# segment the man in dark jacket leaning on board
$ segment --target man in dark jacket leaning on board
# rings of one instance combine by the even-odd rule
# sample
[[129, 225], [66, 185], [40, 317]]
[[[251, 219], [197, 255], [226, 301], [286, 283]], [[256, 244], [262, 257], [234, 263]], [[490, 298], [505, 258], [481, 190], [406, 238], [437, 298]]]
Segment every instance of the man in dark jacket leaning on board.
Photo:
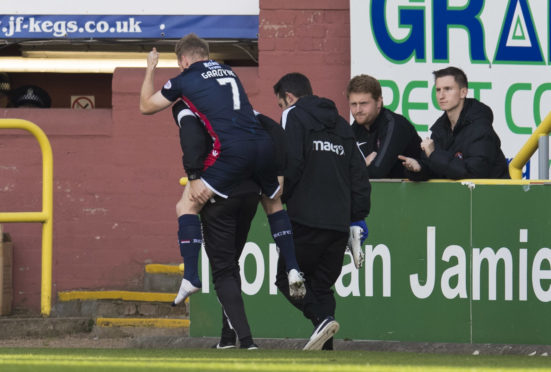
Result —
[[435, 79], [436, 94], [439, 106], [445, 112], [431, 128], [431, 138], [424, 139], [421, 143], [422, 154], [420, 159], [416, 159], [400, 155], [408, 177], [413, 180], [424, 180], [432, 178], [458, 179], [479, 178], [510, 178], [506, 159], [501, 149], [501, 141], [492, 126], [493, 116], [492, 110], [486, 105], [475, 99], [466, 98], [468, 90], [468, 82], [465, 73], [460, 69], [452, 66], [433, 72]]

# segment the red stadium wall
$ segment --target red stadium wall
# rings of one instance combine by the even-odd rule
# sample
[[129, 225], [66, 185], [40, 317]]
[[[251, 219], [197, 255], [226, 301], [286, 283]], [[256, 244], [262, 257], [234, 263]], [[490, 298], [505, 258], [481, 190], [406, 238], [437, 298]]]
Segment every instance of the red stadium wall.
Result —
[[[0, 118], [18, 118], [27, 119], [41, 126], [49, 137], [54, 155], [54, 212], [53, 301], [58, 291], [73, 289], [139, 289], [142, 284], [144, 265], [148, 263], [175, 263], [180, 261], [176, 240], [176, 222], [174, 205], [181, 191], [177, 181], [182, 174], [178, 136], [169, 111], [150, 116], [142, 116], [138, 111], [139, 93], [144, 71], [140, 69], [119, 69], [114, 72], [112, 84], [112, 109], [81, 110], [61, 109], [0, 109]], [[287, 0], [260, 0], [259, 67], [236, 68], [255, 108], [277, 120], [280, 114], [272, 90], [273, 84], [286, 72], [302, 72], [311, 79], [315, 94], [334, 99], [342, 115], [347, 117], [348, 113], [344, 91], [350, 74], [349, 5], [347, 0], [305, 0], [300, 2]], [[23, 132], [3, 130], [0, 134], [0, 212], [37, 211], [41, 209], [41, 159], [38, 145], [33, 137]], [[14, 223], [3, 226], [14, 242], [14, 308], [39, 313], [40, 307], [41, 228], [39, 224]], [[178, 71], [158, 70], [155, 83], [158, 88]]]
[[346, 85], [350, 77], [350, 20], [348, 0], [305, 0], [301, 1], [289, 0], [260, 0], [259, 35], [259, 60], [258, 99], [256, 93], [251, 97], [256, 109], [279, 119], [280, 112], [273, 94], [273, 86], [282, 75], [289, 72], [301, 72], [310, 78], [315, 94], [329, 98], [335, 101], [341, 115], [348, 117], [348, 109], [345, 93]]

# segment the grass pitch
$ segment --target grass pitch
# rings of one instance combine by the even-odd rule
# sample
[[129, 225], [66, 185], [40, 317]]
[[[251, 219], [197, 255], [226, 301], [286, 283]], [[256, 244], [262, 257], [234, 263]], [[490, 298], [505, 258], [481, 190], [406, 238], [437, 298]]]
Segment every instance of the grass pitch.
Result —
[[154, 349], [91, 349], [5, 348], [0, 350], [0, 372], [23, 371], [53, 371], [57, 372], [72, 371], [86, 372], [97, 371], [198, 371], [202, 372], [265, 371], [271, 372], [280, 371], [329, 371], [333, 372], [364, 371], [469, 371], [473, 372], [520, 371], [551, 371], [551, 357], [539, 356], [503, 356], [426, 354], [386, 352], [348, 351], [322, 352], [308, 352], [288, 350], [258, 350], [254, 351], [242, 350]]

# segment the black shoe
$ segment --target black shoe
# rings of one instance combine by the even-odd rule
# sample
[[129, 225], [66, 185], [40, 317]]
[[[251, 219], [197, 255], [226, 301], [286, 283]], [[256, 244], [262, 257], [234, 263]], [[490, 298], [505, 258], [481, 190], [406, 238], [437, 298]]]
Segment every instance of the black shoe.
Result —
[[253, 341], [253, 343], [246, 345], [240, 345], [240, 349], [255, 350], [259, 349], [258, 345], [256, 345]]
[[334, 349], [333, 344], [333, 337], [332, 337], [326, 341], [323, 345], [322, 350], [329, 350], [329, 351]]
[[237, 347], [235, 341], [231, 342], [233, 341], [220, 340], [220, 342], [219, 342], [211, 347], [211, 348], [216, 349], [229, 349]]

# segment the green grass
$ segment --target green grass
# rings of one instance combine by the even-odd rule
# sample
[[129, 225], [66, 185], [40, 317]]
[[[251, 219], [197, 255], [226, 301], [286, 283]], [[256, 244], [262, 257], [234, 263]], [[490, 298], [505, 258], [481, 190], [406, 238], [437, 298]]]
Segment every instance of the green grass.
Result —
[[70, 371], [88, 372], [93, 371], [197, 371], [204, 372], [265, 371], [269, 372], [280, 371], [337, 371], [445, 371], [481, 371], [551, 371], [551, 357], [535, 356], [503, 356], [426, 354], [387, 352], [347, 351], [323, 352], [310, 352], [283, 350], [265, 350], [249, 351], [245, 350], [149, 349], [92, 349], [0, 348], [0, 372], [23, 371], [53, 371], [57, 372]]

